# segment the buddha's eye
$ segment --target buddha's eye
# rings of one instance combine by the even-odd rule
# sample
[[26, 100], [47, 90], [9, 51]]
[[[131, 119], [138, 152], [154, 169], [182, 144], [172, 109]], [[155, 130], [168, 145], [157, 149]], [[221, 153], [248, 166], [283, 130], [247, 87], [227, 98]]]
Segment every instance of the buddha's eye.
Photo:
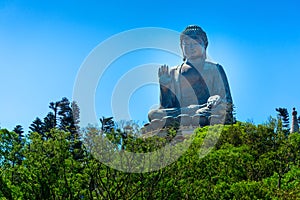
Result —
[[196, 46], [203, 45], [202, 42], [198, 41], [200, 42], [183, 42], [182, 45], [185, 46]]

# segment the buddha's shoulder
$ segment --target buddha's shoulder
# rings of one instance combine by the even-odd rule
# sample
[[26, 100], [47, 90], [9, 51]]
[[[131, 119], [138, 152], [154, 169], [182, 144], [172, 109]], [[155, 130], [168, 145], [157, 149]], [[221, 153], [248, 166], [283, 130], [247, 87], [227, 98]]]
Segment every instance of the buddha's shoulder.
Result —
[[181, 63], [181, 65], [177, 65], [170, 68], [170, 72], [174, 72], [180, 70], [180, 69], [182, 65]]
[[183, 68], [192, 68], [192, 66], [187, 63], [181, 63], [181, 64], [171, 67], [170, 71], [176, 71], [177, 70], [178, 71], [182, 69]]
[[[216, 63], [209, 61], [205, 61], [204, 68], [204, 70], [208, 70], [209, 71], [214, 70], [212, 71], [217, 70], [217, 71], [224, 68], [218, 63]], [[170, 70], [171, 71], [177, 71], [183, 68], [187, 68], [192, 67], [186, 63], [182, 63], [182, 64], [175, 66], [171, 67]]]
[[220, 64], [209, 61], [205, 61], [204, 68], [206, 70], [218, 70], [223, 67], [220, 65]]

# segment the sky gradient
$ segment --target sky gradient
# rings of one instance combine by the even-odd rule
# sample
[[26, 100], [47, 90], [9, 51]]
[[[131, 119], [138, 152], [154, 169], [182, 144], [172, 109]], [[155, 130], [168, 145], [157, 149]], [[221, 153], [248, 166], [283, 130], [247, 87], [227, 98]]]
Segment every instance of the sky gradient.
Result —
[[[52, 101], [57, 101], [64, 97], [72, 99], [73, 87], [79, 70], [85, 59], [97, 45], [116, 34], [136, 28], [151, 27], [165, 28], [181, 32], [187, 25], [196, 24], [202, 27], [207, 33], [209, 42], [208, 49], [208, 54], [210, 58], [223, 66], [228, 78], [234, 103], [236, 107], [237, 119], [241, 121], [252, 121], [258, 124], [266, 122], [269, 116], [276, 116], [275, 108], [284, 107], [291, 113], [293, 106], [300, 110], [299, 76], [300, 40], [300, 5], [299, 1], [235, 1], [144, 1], [76, 1], [36, 1], [0, 0], [0, 72], [1, 76], [0, 93], [0, 127], [10, 129], [19, 124], [27, 130], [32, 121], [37, 117], [44, 118], [49, 111], [48, 105]], [[118, 74], [115, 79], [105, 79], [100, 81], [95, 95], [97, 116], [111, 116], [110, 97], [103, 95], [103, 91], [111, 91], [116, 81], [129, 70], [139, 65], [151, 62], [172, 65], [180, 64], [180, 60], [164, 54], [160, 56], [149, 49], [141, 52], [131, 53], [114, 62], [107, 73]], [[128, 106], [134, 120], [146, 121], [148, 109], [159, 102], [157, 84], [139, 88], [131, 97]], [[151, 98], [145, 97], [147, 93]], [[121, 66], [126, 66], [120, 70]]]

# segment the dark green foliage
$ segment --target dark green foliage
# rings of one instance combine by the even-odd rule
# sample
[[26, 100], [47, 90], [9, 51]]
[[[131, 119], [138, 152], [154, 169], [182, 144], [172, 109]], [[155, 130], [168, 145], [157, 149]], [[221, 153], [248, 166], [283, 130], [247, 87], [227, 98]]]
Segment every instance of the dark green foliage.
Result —
[[32, 132], [36, 132], [40, 134], [43, 134], [44, 129], [43, 128], [44, 125], [41, 119], [37, 117], [32, 123], [29, 128], [31, 131]]
[[14, 132], [18, 134], [19, 138], [20, 143], [23, 137], [24, 137], [23, 133], [24, 133], [23, 129], [21, 125], [17, 125], [13, 130]]
[[51, 113], [53, 114], [53, 126], [56, 127], [57, 123], [57, 117], [58, 111], [60, 104], [60, 102], [50, 102], [49, 107], [52, 111]]
[[282, 119], [282, 126], [285, 133], [287, 136], [289, 133], [289, 114], [286, 108], [276, 108], [276, 110], [278, 113], [278, 117], [281, 121]]
[[52, 111], [47, 114], [43, 121], [37, 117], [32, 123], [29, 128], [31, 130], [30, 133], [36, 132], [39, 133], [44, 140], [47, 140], [53, 137], [51, 134], [51, 130], [56, 128], [57, 129], [65, 131], [70, 132], [69, 138], [68, 138], [71, 142], [70, 150], [74, 158], [79, 159], [83, 159], [83, 153], [82, 141], [80, 140], [79, 129], [79, 120], [80, 110], [76, 102], [71, 102], [65, 97], [59, 101], [49, 103], [49, 107]]
[[109, 117], [107, 118], [103, 116], [104, 117], [100, 118], [101, 126], [101, 130], [107, 133], [108, 133], [112, 132], [115, 128], [115, 122], [111, 119], [113, 119], [113, 117]]
[[42, 135], [47, 139], [52, 136], [50, 135], [45, 133], [49, 133], [53, 128], [57, 128], [61, 130], [68, 131], [72, 133], [72, 137], [78, 137], [79, 124], [79, 120], [80, 110], [76, 102], [71, 102], [65, 97], [59, 101], [55, 102], [50, 102], [49, 107], [51, 110], [44, 119], [43, 121], [39, 118], [37, 117], [30, 126], [29, 128], [32, 132], [36, 132]]
[[[300, 199], [300, 134], [296, 133], [286, 135], [280, 120], [272, 118], [265, 124], [257, 125], [239, 122], [231, 125], [222, 126], [218, 125], [199, 128], [186, 140], [175, 145], [176, 130], [172, 129], [160, 137], [156, 136], [145, 138], [138, 134], [134, 123], [125, 123], [109, 133], [104, 132], [100, 127], [90, 126], [86, 127], [81, 134], [74, 134], [71, 129], [60, 127], [61, 117], [70, 116], [67, 100], [65, 106], [56, 113], [59, 117], [57, 127], [44, 134], [52, 136], [45, 139], [39, 132], [31, 132], [23, 146], [19, 142], [19, 128], [11, 132], [4, 129], [0, 130], [0, 199], [250, 199]], [[140, 153], [153, 152], [169, 145], [174, 147], [171, 152], [175, 156], [185, 144], [190, 144], [189, 148], [178, 159], [166, 166], [155, 171], [140, 173], [130, 173], [116, 170], [99, 161], [98, 157], [93, 152], [93, 148], [104, 150], [110, 153], [135, 152]], [[135, 164], [131, 158], [120, 161], [114, 161], [114, 164], [127, 165]], [[39, 130], [40, 120], [36, 120], [31, 130]], [[157, 154], [156, 158], [164, 161], [168, 158]], [[78, 142], [83, 142], [87, 145], [83, 148], [81, 144], [77, 148]], [[76, 157], [77, 150], [81, 150], [80, 158]], [[19, 162], [18, 153], [25, 157]], [[138, 163], [137, 167], [144, 167], [143, 163]], [[148, 170], [155, 166], [149, 165]], [[102, 138], [108, 138], [109, 143]], [[108, 146], [113, 148], [107, 150]], [[75, 138], [82, 135], [83, 137]]]
[[[50, 111], [44, 119], [43, 126], [43, 135], [46, 135], [47, 140], [48, 139], [52, 136], [49, 134], [51, 130], [52, 129], [56, 127], [56, 116], [51, 112]], [[48, 133], [47, 135], [45, 134]]]
[[60, 109], [58, 113], [60, 121], [59, 128], [63, 130], [73, 132], [71, 133], [76, 133], [77, 131], [75, 127], [74, 122], [72, 110], [70, 103], [68, 99], [64, 97], [61, 101], [57, 102], [59, 103], [59, 109]]

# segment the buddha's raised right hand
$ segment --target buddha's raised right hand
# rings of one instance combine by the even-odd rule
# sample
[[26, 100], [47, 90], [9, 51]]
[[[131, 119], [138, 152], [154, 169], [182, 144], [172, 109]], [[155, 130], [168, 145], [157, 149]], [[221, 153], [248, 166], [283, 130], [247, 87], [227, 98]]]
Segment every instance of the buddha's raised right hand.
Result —
[[162, 65], [159, 69], [158, 73], [159, 81], [160, 85], [162, 85], [166, 87], [168, 87], [171, 82], [171, 76], [169, 71], [169, 67], [166, 65]]

